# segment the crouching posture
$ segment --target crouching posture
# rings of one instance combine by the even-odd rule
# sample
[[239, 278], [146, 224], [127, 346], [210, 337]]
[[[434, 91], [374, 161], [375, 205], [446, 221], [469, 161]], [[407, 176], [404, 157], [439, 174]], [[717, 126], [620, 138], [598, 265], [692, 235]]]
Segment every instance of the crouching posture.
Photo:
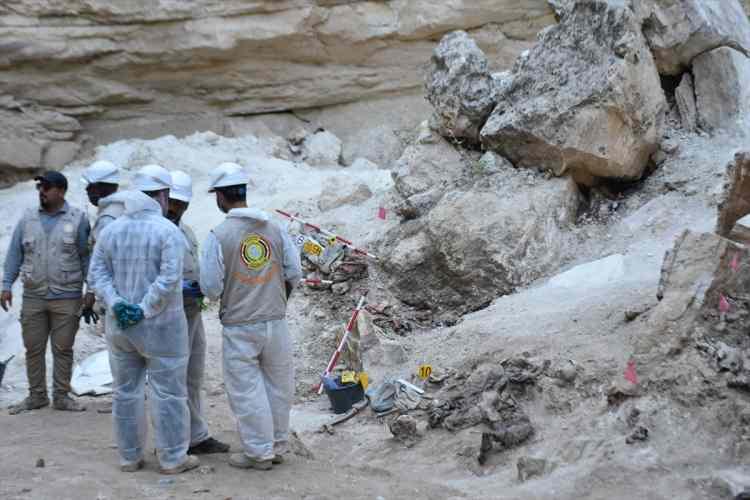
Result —
[[231, 455], [229, 464], [241, 468], [270, 469], [273, 463], [281, 463], [287, 447], [290, 411], [294, 388], [292, 341], [285, 319], [287, 300], [294, 286], [301, 278], [300, 257], [288, 234], [272, 221], [265, 212], [246, 207], [247, 176], [237, 164], [222, 164], [213, 172], [210, 191], [216, 193], [217, 203], [221, 211], [228, 214], [226, 219], [208, 235], [201, 261], [201, 287], [205, 295], [212, 299], [221, 299], [219, 316], [223, 327], [223, 359], [224, 381], [231, 408], [237, 419], [244, 452]]
[[171, 181], [170, 173], [157, 165], [142, 167], [133, 180], [133, 187], [143, 192], [127, 191], [118, 195], [125, 205], [124, 214], [103, 230], [96, 245], [91, 267], [93, 287], [106, 304], [106, 333], [113, 379], [113, 417], [122, 470], [130, 473], [143, 467], [146, 430], [144, 383], [148, 376], [151, 421], [155, 432], [155, 442], [162, 473], [173, 475], [199, 466], [197, 457], [187, 455], [190, 438], [190, 415], [188, 410], [186, 380], [189, 354], [187, 324], [184, 313], [181, 288], [183, 267], [184, 239], [178, 228], [165, 218]]

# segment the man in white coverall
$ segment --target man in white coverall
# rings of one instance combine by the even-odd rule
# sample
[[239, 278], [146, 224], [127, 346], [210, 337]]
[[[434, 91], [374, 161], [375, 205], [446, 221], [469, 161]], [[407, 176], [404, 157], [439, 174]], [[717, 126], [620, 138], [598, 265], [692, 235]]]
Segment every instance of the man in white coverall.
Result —
[[[111, 162], [104, 160], [100, 160], [93, 163], [84, 170], [81, 179], [86, 185], [86, 192], [91, 204], [97, 208], [97, 215], [90, 232], [89, 239], [89, 246], [91, 255], [99, 235], [106, 226], [121, 216], [124, 209], [123, 204], [113, 196], [117, 191], [121, 180], [119, 168]], [[87, 292], [84, 296], [82, 314], [87, 324], [93, 319], [94, 323], [98, 323], [100, 313], [106, 312], [100, 307], [94, 308], [96, 300], [91, 281], [87, 278]], [[103, 334], [103, 329], [96, 328], [99, 335]]]
[[230, 446], [215, 439], [209, 435], [207, 423], [203, 412], [202, 389], [205, 367], [206, 345], [205, 332], [201, 314], [202, 294], [199, 287], [199, 257], [197, 240], [191, 228], [182, 221], [182, 217], [187, 210], [192, 197], [192, 180], [187, 173], [180, 171], [171, 171], [172, 187], [169, 193], [169, 203], [167, 218], [180, 228], [185, 238], [186, 247], [184, 256], [182, 290], [185, 314], [188, 327], [189, 357], [187, 377], [188, 404], [190, 412], [190, 446], [188, 453], [192, 455], [220, 453], [229, 452]]
[[107, 306], [106, 332], [113, 378], [113, 419], [123, 472], [134, 472], [143, 467], [146, 432], [144, 385], [148, 375], [151, 417], [160, 469], [163, 474], [174, 474], [195, 468], [200, 464], [197, 457], [187, 455], [190, 439], [190, 417], [187, 402], [186, 376], [189, 353], [187, 327], [183, 306], [181, 285], [183, 267], [184, 239], [179, 229], [166, 218], [171, 177], [167, 170], [157, 165], [147, 165], [137, 172], [132, 182], [134, 190], [119, 194], [124, 203], [124, 214], [103, 230], [95, 247], [91, 270], [93, 287]]
[[237, 467], [267, 470], [274, 464], [281, 464], [287, 447], [290, 411], [294, 388], [292, 342], [285, 318], [287, 299], [302, 276], [299, 253], [288, 234], [263, 211], [246, 207], [247, 175], [238, 164], [226, 163], [216, 168], [211, 175], [210, 192], [216, 192], [217, 204], [221, 211], [228, 214], [224, 222], [212, 230], [205, 243], [201, 260], [200, 284], [204, 294], [212, 300], [221, 299], [219, 316], [223, 326], [223, 359], [224, 381], [231, 408], [236, 417], [244, 452], [230, 455], [230, 464]]

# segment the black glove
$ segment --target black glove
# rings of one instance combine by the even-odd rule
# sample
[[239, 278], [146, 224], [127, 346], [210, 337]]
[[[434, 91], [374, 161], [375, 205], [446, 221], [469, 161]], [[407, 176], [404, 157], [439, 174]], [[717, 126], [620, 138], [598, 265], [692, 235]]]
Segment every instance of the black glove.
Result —
[[99, 315], [95, 312], [93, 308], [86, 308], [82, 310], [82, 316], [86, 324], [94, 324], [98, 323], [99, 319]]

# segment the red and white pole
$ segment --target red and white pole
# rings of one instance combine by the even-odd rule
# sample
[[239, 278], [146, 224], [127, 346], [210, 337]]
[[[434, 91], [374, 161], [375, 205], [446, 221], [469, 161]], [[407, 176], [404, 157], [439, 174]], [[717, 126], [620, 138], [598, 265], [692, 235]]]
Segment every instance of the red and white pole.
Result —
[[323, 386], [322, 379], [331, 374], [341, 354], [356, 323], [359, 314], [364, 306], [366, 295], [365, 293], [360, 299], [348, 322], [343, 336], [336, 350], [333, 354], [321, 378], [321, 381], [317, 390], [318, 395], [323, 393]]
[[314, 279], [303, 279], [299, 282], [302, 284], [314, 286], [317, 285], [332, 285], [334, 282], [330, 280]]

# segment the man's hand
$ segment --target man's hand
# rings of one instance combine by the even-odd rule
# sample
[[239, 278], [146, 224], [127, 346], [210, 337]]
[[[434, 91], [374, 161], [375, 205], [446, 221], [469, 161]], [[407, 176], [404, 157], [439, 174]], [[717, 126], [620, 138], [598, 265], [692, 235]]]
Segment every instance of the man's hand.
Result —
[[0, 306], [3, 310], [7, 312], [12, 305], [12, 292], [8, 290], [4, 291], [0, 294]]
[[84, 308], [82, 311], [82, 316], [86, 324], [92, 324], [90, 323], [96, 324], [99, 320], [99, 315], [91, 308]]
[[86, 293], [83, 299], [83, 309], [93, 309], [93, 307], [95, 303], [95, 295], [91, 292], [87, 292], [89, 293]]

